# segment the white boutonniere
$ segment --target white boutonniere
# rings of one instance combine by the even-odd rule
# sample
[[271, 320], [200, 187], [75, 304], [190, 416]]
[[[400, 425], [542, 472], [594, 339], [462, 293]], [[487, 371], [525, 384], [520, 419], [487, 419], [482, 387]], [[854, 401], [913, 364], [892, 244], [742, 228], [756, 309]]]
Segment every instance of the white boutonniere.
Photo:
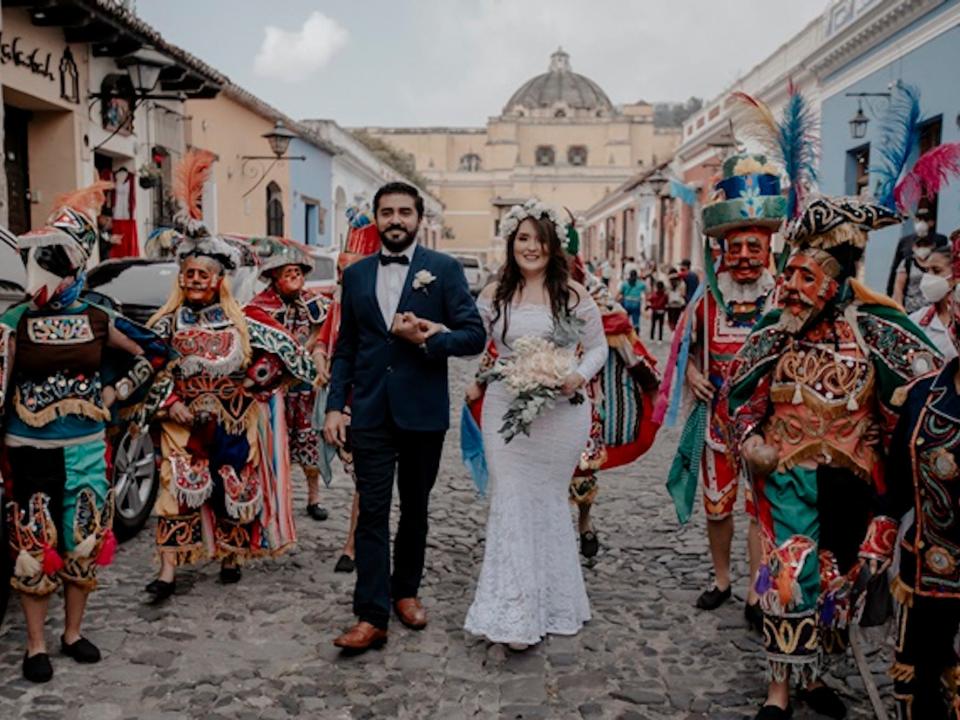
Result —
[[412, 284], [412, 288], [415, 290], [423, 290], [426, 294], [428, 286], [434, 282], [436, 278], [429, 270], [424, 269], [417, 272], [414, 277]]

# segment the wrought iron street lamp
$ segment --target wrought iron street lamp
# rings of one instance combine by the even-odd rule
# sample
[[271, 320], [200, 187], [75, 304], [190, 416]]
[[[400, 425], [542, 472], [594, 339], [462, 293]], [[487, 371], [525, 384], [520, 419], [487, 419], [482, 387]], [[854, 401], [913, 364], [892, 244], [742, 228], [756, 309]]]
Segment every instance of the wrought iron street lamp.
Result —
[[[267, 140], [273, 155], [269, 156], [241, 156], [241, 174], [256, 180], [253, 186], [244, 193], [242, 197], [246, 197], [256, 189], [264, 180], [277, 162], [284, 161], [306, 161], [305, 155], [292, 156], [285, 155], [292, 141], [298, 135], [286, 128], [281, 120], [276, 120], [274, 128], [261, 136]], [[265, 161], [270, 161], [269, 165], [265, 165]]]
[[130, 55], [117, 59], [117, 65], [127, 70], [136, 97], [140, 98], [150, 95], [155, 89], [159, 82], [161, 71], [173, 63], [160, 53], [150, 49], [141, 49]]
[[867, 98], [868, 107], [871, 109], [871, 114], [877, 115], [870, 103], [869, 98], [884, 98], [889, 100], [891, 96], [891, 92], [879, 92], [875, 93], [865, 92], [847, 92], [844, 96], [858, 98], [858, 107], [857, 112], [849, 122], [850, 131], [852, 139], [862, 139], [866, 137], [869, 120], [863, 109], [863, 99]]

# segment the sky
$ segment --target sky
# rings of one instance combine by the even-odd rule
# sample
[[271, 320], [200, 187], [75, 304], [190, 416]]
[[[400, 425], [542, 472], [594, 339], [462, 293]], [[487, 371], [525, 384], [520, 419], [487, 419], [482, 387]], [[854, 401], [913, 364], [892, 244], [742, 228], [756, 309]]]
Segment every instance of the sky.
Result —
[[513, 92], [527, 79], [547, 71], [550, 54], [560, 45], [570, 54], [572, 69], [598, 82], [614, 103], [682, 101], [694, 95], [710, 99], [765, 58], [827, 8], [824, 0], [493, 0], [135, 0], [138, 14], [171, 41], [226, 74], [230, 79], [293, 118], [332, 118], [344, 126], [483, 126], [489, 117], [498, 115]]

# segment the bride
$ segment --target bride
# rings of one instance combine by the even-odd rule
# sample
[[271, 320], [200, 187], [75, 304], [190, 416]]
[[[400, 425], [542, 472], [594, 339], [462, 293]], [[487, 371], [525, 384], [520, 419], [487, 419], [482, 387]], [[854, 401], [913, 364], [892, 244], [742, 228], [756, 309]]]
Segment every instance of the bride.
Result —
[[[468, 632], [522, 651], [548, 634], [574, 635], [591, 616], [579, 562], [575, 534], [568, 502], [569, 480], [588, 441], [591, 418], [590, 402], [574, 404], [569, 401], [605, 365], [608, 349], [598, 308], [584, 287], [568, 278], [568, 267], [560, 238], [566, 232], [556, 212], [532, 200], [523, 206], [514, 206], [503, 222], [502, 231], [506, 238], [506, 261], [497, 282], [482, 291], [477, 306], [500, 358], [509, 358], [515, 341], [523, 337], [549, 338], [558, 322], [579, 327], [580, 354], [563, 384], [561, 398], [531, 423], [529, 436], [518, 433], [507, 445], [497, 430], [512, 398], [503, 382], [494, 380], [486, 390], [482, 416], [482, 431], [491, 490], [484, 559], [476, 592], [464, 626]], [[478, 398], [483, 391], [475, 384], [467, 388], [468, 399]], [[582, 322], [569, 323], [570, 315]]]

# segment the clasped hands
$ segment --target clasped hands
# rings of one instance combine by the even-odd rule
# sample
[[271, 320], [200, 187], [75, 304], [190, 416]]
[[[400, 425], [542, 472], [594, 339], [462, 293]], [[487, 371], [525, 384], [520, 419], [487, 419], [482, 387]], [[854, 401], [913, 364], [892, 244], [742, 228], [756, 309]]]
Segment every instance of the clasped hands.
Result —
[[413, 312], [396, 313], [390, 333], [415, 345], [422, 345], [431, 337], [443, 331], [443, 326], [439, 323], [417, 317]]

